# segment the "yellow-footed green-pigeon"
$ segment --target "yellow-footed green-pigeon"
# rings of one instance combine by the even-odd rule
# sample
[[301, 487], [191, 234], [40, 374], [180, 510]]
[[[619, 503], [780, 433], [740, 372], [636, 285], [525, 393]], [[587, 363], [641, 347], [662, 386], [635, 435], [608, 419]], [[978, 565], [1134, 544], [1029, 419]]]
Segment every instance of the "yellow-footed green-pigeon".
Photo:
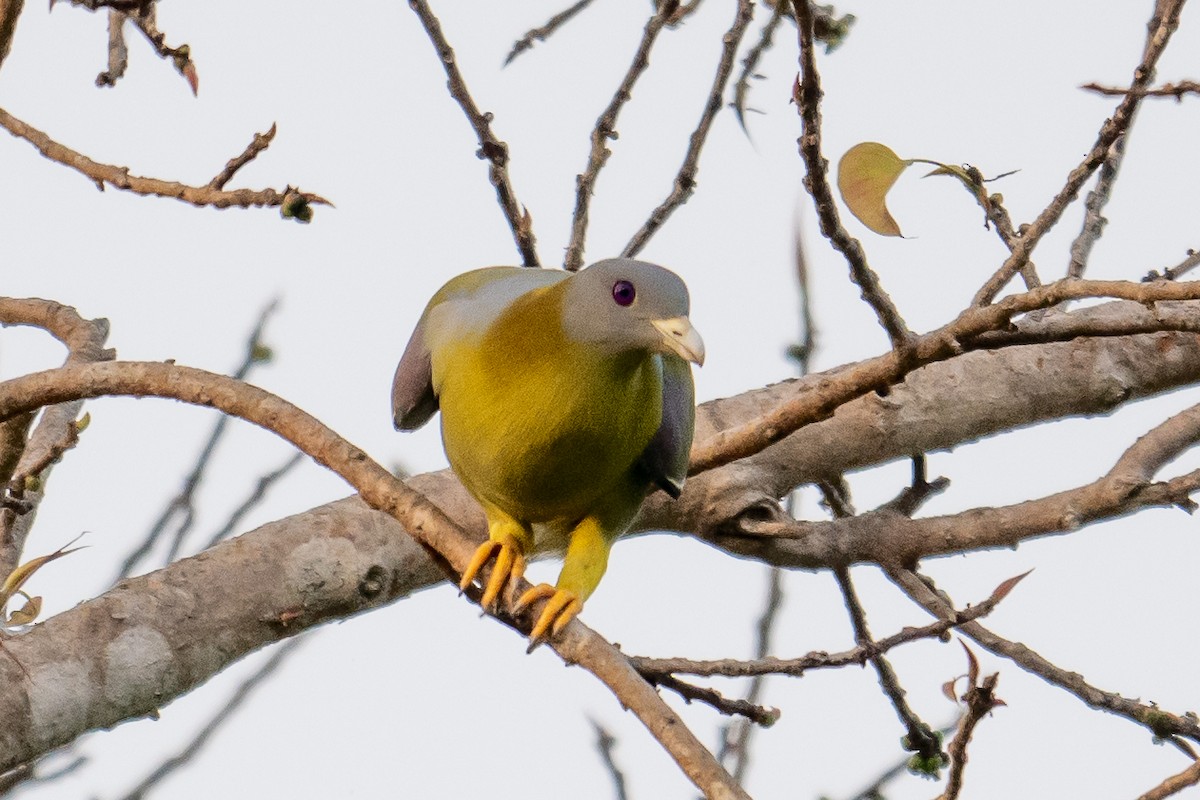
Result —
[[479, 547], [461, 579], [461, 589], [470, 585], [486, 562], [496, 560], [481, 601], [491, 609], [507, 583], [524, 575], [525, 557], [539, 541], [566, 547], [565, 559], [556, 587], [537, 585], [517, 599], [517, 611], [544, 597], [550, 599], [530, 633], [533, 644], [558, 633], [576, 616], [603, 576], [612, 542], [628, 529], [648, 492], [656, 486], [677, 497], [685, 480], [694, 424], [694, 392], [689, 363], [703, 364], [704, 343], [689, 321], [689, 295], [681, 278], [660, 266], [624, 258], [603, 260], [574, 274], [534, 268], [496, 267], [474, 270], [453, 278], [430, 299], [396, 369], [392, 397], [395, 427], [416, 430], [440, 408], [443, 442], [451, 467], [486, 512], [490, 540]]

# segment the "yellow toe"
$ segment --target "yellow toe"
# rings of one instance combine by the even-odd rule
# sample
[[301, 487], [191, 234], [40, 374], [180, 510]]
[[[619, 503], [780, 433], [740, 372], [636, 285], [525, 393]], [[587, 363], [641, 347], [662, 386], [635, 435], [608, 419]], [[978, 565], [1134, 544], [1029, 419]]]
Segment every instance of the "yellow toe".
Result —
[[530, 633], [530, 651], [552, 636], [558, 636], [570, 621], [580, 613], [583, 607], [582, 601], [574, 591], [552, 587], [547, 584], [541, 584], [530, 589], [523, 594], [514, 607], [514, 611], [518, 613], [539, 600], [548, 599]]
[[480, 570], [493, 556], [500, 546], [499, 542], [489, 540], [481, 544], [477, 549], [461, 577], [459, 585], [460, 595], [475, 580]]
[[477, 578], [480, 571], [490, 560], [495, 559], [480, 602], [485, 609], [494, 609], [497, 600], [509, 580], [518, 580], [523, 576], [526, 564], [521, 544], [513, 537], [507, 536], [499, 540], [490, 540], [480, 545], [476, 551], [463, 574], [459, 584], [460, 594]]

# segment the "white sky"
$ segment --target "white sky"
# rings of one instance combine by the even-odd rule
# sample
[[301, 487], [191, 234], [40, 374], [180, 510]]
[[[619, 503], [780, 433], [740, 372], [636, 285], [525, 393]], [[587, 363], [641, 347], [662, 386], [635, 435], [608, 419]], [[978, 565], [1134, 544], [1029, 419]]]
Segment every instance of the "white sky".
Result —
[[[387, 397], [394, 364], [427, 297], [460, 270], [517, 258], [467, 122], [447, 95], [437, 58], [406, 3], [175, 3], [159, 9], [169, 43], [189, 42], [200, 74], [200, 98], [131, 31], [129, 73], [114, 90], [91, 85], [105, 63], [105, 18], [78, 9], [28, 4], [0, 79], [0, 107], [99, 161], [128, 165], [133, 173], [203, 184], [257, 132], [279, 123], [277, 140], [231, 186], [298, 185], [334, 200], [308, 227], [281, 221], [274, 210], [217, 211], [96, 188], [16, 139], [0, 135], [0, 274], [6, 295], [49, 297], [113, 321], [110, 342], [124, 359], [168, 359], [217, 371], [232, 368], [258, 310], [274, 295], [283, 299], [266, 335], [278, 357], [253, 380], [313, 413], [382, 461], [421, 471], [444, 466], [435, 425], [410, 436], [392, 431]], [[612, 798], [588, 718], [613, 730], [632, 798], [694, 798], [695, 792], [643, 729], [589, 676], [544, 651], [526, 657], [521, 640], [443, 588], [321, 631], [193, 764], [161, 788], [160, 797], [510, 797]], [[1087, 150], [1115, 101], [1079, 91], [1082, 82], [1126, 83], [1140, 54], [1152, 2], [854, 2], [837, 6], [859, 19], [843, 49], [821, 60], [827, 157], [833, 162], [856, 141], [882, 140], [903, 156], [972, 163], [989, 175], [1020, 168], [998, 185], [1016, 222], [1029, 222]], [[700, 166], [698, 192], [641, 255], [677, 270], [688, 281], [709, 361], [696, 377], [702, 401], [790, 376], [783, 352], [797, 332], [791, 237], [797, 209], [809, 247], [822, 368], [881, 352], [887, 341], [816, 230], [795, 145], [800, 123], [788, 100], [796, 68], [793, 26], [787, 25], [752, 91], [749, 141], [729, 113], [719, 116]], [[983, 599], [1004, 578], [1037, 567], [988, 624], [1102, 687], [1180, 712], [1200, 708], [1194, 683], [1197, 539], [1189, 517], [1159, 511], [1017, 550], [939, 560], [926, 566], [961, 603]], [[569, 3], [542, 0], [517, 4], [435, 4], [475, 97], [511, 149], [513, 185], [532, 214], [544, 262], [560, 260], [591, 127], [626, 67], [649, 11], [646, 1], [603, 1], [504, 71], [498, 68], [514, 39]], [[93, 401], [91, 428], [55, 472], [28, 552], [47, 553], [86, 529], [91, 549], [46, 569], [32, 585], [53, 613], [95, 594], [178, 485], [213, 420], [212, 412], [156, 401]], [[1001, 670], [999, 694], [1010, 704], [981, 725], [971, 750], [967, 796], [1135, 796], [1188, 764], [1138, 726], [1098, 712], [977, 648], [985, 671]], [[655, 536], [621, 544], [584, 620], [633, 654], [711, 657], [749, 655], [766, 571], [678, 537]], [[733, 4], [710, 2], [680, 30], [666, 32], [623, 118], [592, 207], [588, 261], [615, 254], [667, 191], [710, 82]], [[748, 790], [757, 798], [849, 796], [900, 757], [900, 728], [868, 669], [770, 680], [765, 701], [784, 710], [779, 725], [757, 735]], [[889, 204], [909, 240], [884, 240], [847, 221], [912, 327], [923, 331], [950, 318], [1001, 260], [1003, 247], [953, 181], [918, 181], [919, 170], [900, 179]], [[1195, 241], [1197, 101], [1145, 104], [1089, 275], [1131, 279], [1180, 261]], [[1129, 408], [1112, 417], [1023, 432], [932, 456], [929, 469], [954, 481], [926, 514], [1035, 497], [1095, 479], [1137, 435], [1198, 398], [1192, 390]], [[90, 768], [23, 798], [117, 797], [183, 743], [257, 657], [164, 709], [160, 722], [138, 721], [84, 740]], [[853, 637], [829, 575], [789, 574], [775, 654], [845, 649]], [[218, 525], [254, 479], [290, 454], [268, 435], [241, 424], [221, 449], [216, 471], [203, 489], [198, 539]], [[960, 647], [923, 642], [892, 654], [912, 705], [935, 726], [953, 715], [940, 684], [966, 670]], [[342, 482], [307, 464], [257, 510], [250, 527], [345, 495]], [[928, 619], [869, 568], [855, 572], [876, 636]], [[29, 331], [0, 331], [0, 378], [59, 363], [60, 350]], [[1158, 70], [1162, 81], [1195, 77], [1200, 28], [1189, 12]], [[860, 509], [889, 498], [908, 478], [906, 463], [851, 477]], [[1060, 276], [1081, 215], [1077, 208], [1034, 254], [1044, 278]], [[670, 699], [710, 744], [723, 717]], [[940, 786], [907, 777], [888, 790], [893, 798], [932, 797]], [[809, 494], [800, 512], [820, 514]]]

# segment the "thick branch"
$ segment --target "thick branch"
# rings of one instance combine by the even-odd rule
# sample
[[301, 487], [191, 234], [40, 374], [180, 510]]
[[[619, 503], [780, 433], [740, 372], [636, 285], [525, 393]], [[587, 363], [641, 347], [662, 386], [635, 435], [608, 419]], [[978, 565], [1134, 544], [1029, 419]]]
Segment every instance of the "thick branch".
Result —
[[1200, 299], [1200, 282], [1173, 282], [1137, 283], [1118, 281], [1061, 281], [1008, 297], [996, 304], [966, 310], [950, 323], [932, 332], [912, 339], [906, 348], [853, 365], [824, 380], [811, 392], [798, 395], [755, 420], [693, 445], [689, 474], [693, 475], [759, 452], [804, 426], [826, 418], [851, 399], [894, 385], [921, 366], [956, 357], [970, 347], [975, 336], [1005, 329], [1017, 315], [1058, 304], [1065, 300], [1086, 297], [1112, 297], [1150, 303], [1159, 300]]

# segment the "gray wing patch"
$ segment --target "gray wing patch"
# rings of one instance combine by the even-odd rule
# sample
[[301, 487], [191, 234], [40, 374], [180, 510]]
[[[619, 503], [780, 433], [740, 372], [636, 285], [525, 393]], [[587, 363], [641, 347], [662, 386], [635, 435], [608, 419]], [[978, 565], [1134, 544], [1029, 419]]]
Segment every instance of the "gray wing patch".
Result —
[[660, 427], [642, 455], [639, 463], [647, 471], [652, 482], [674, 498], [679, 498], [686, 478], [694, 429], [695, 408], [694, 387], [690, 365], [674, 355], [663, 355], [663, 415]]
[[425, 317], [423, 316], [416, 326], [395, 372], [392, 390], [392, 405], [394, 424], [398, 430], [414, 430], [425, 424], [438, 409], [438, 401], [433, 388], [431, 354], [425, 339]]

